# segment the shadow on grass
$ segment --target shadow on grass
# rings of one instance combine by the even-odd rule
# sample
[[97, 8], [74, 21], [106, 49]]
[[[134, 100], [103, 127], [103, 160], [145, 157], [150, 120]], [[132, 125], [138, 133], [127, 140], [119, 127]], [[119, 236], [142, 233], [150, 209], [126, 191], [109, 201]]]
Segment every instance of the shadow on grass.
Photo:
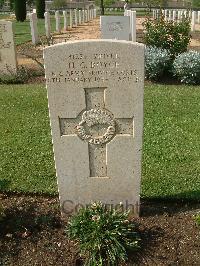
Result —
[[5, 191], [9, 189], [9, 186], [11, 182], [8, 180], [7, 180], [3, 179], [5, 180], [0, 180], [0, 192], [3, 191]]
[[161, 197], [143, 198], [141, 201], [141, 216], [144, 217], [159, 215], [165, 214], [172, 215], [178, 213], [200, 209], [200, 191], [189, 191], [177, 194], [176, 194], [171, 197]]

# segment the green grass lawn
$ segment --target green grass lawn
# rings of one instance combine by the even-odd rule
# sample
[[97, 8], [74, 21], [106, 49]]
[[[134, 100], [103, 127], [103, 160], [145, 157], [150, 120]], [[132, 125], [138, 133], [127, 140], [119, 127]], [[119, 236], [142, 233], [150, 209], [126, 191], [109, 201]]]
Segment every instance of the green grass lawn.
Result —
[[[200, 91], [200, 87], [186, 86], [175, 86], [155, 85], [145, 86], [145, 94], [144, 107], [145, 111], [144, 130], [143, 164], [142, 179], [142, 197], [149, 198], [196, 199], [200, 199]], [[56, 194], [57, 190], [52, 149], [50, 131], [46, 93], [46, 89], [41, 85], [1, 85], [0, 88], [0, 159], [0, 183], [1, 191], [11, 191]]]

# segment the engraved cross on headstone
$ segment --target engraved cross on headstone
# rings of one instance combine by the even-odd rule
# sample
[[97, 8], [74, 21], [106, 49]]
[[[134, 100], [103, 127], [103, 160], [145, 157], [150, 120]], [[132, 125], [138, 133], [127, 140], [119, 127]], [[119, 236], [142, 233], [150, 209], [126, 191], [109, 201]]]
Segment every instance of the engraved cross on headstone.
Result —
[[85, 92], [85, 96], [86, 110], [81, 111], [76, 118], [60, 118], [60, 125], [61, 135], [77, 135], [84, 141], [88, 142], [89, 163], [90, 171], [90, 177], [94, 177], [109, 178], [107, 174], [107, 144], [118, 134], [122, 134], [126, 136], [133, 136], [133, 118], [116, 118], [110, 111], [106, 109], [106, 87], [97, 87], [95, 88], [84, 88]]

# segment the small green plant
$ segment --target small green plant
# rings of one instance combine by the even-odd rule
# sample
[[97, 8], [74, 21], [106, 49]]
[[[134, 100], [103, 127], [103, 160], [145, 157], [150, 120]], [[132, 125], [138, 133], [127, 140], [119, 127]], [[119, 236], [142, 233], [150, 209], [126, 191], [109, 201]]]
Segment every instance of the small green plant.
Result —
[[200, 226], [200, 211], [195, 217], [196, 224], [199, 226]]
[[170, 68], [171, 62], [171, 60], [169, 52], [165, 49], [163, 49], [155, 47], [149, 46], [151, 47], [146, 47], [145, 52], [145, 75], [147, 79], [153, 80], [157, 80], [163, 76], [165, 72], [166, 71]]
[[199, 85], [200, 83], [200, 53], [196, 51], [192, 51], [191, 49], [191, 51], [184, 53], [181, 54], [176, 57], [173, 64], [173, 70], [174, 76], [176, 76], [182, 83], [189, 84], [194, 84]]
[[86, 257], [85, 265], [93, 266], [112, 265], [116, 265], [121, 261], [125, 261], [127, 258], [127, 253], [128, 249], [135, 250], [138, 246], [139, 238], [136, 232], [135, 223], [128, 221], [128, 212], [122, 212], [112, 209], [106, 209], [105, 205], [101, 203], [95, 203], [90, 206], [80, 209], [78, 213], [73, 216], [70, 220], [67, 227], [67, 232], [69, 237], [73, 240], [79, 240], [81, 254]]
[[146, 45], [151, 46], [155, 46], [164, 49], [168, 50], [170, 52], [172, 59], [174, 59], [176, 55], [177, 55], [186, 51], [187, 51], [187, 47], [190, 41], [190, 21], [188, 17], [183, 18], [181, 22], [166, 21], [164, 20], [164, 16], [162, 16], [158, 19], [154, 20], [152, 20], [148, 18], [147, 19], [144, 23], [145, 31], [145, 37], [144, 37]]

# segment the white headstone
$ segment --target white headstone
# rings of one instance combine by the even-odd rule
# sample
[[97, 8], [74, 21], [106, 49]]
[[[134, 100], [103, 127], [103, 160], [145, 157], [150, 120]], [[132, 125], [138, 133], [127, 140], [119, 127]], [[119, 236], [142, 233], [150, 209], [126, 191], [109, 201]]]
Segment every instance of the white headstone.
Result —
[[0, 70], [1, 74], [7, 74], [9, 75], [16, 74], [17, 70], [17, 66], [16, 53], [14, 41], [13, 29], [12, 22], [8, 21], [0, 20]]
[[77, 13], [77, 9], [75, 9], [74, 12], [74, 24], [76, 28], [78, 26]]
[[82, 10], [82, 20], [84, 24], [85, 22], [85, 10]]
[[172, 20], [172, 10], [169, 10], [169, 18], [168, 19], [169, 21]]
[[37, 24], [37, 14], [35, 13], [31, 13], [29, 17], [30, 19], [31, 34], [32, 38], [32, 43], [35, 45], [39, 43], [39, 38]]
[[101, 37], [103, 39], [110, 39], [125, 40], [129, 41], [130, 39], [130, 17], [128, 16], [100, 16]]
[[50, 38], [51, 34], [51, 30], [50, 19], [50, 13], [49, 12], [45, 12], [44, 14], [45, 20], [45, 27], [46, 37], [49, 38]]
[[144, 45], [132, 42], [111, 40], [85, 40], [60, 44], [49, 47], [44, 50], [44, 56], [48, 95], [48, 99], [53, 140], [55, 160], [59, 191], [59, 195], [62, 213], [66, 214], [77, 210], [77, 206], [84, 206], [95, 201], [100, 201], [106, 204], [111, 204], [114, 208], [120, 204], [132, 210], [136, 216], [139, 212], [142, 144], [143, 118], [144, 58]]
[[191, 31], [195, 31], [196, 17], [196, 13], [194, 10], [192, 13], [191, 26]]
[[67, 11], [63, 11], [64, 23], [64, 31], [67, 31], [68, 22], [67, 19]]
[[57, 11], [55, 12], [56, 26], [56, 30], [57, 32], [61, 32], [61, 28], [60, 19], [60, 15], [59, 11]]
[[200, 24], [200, 11], [198, 11], [198, 24]]
[[70, 28], [74, 27], [73, 26], [73, 13], [71, 9], [70, 10]]
[[167, 8], [164, 12], [164, 18], [166, 22], [168, 20], [167, 16], [168, 12]]
[[181, 21], [181, 17], [182, 11], [180, 10], [178, 10], [178, 21]]
[[136, 42], [136, 11], [131, 11], [130, 17], [130, 21], [131, 35], [131, 40], [134, 42]]
[[173, 20], [175, 23], [176, 19], [176, 10], [173, 10]]
[[82, 15], [82, 11], [80, 9], [79, 11], [79, 24], [83, 23], [82, 22], [81, 15]]
[[88, 22], [88, 10], [85, 10], [85, 22]]

